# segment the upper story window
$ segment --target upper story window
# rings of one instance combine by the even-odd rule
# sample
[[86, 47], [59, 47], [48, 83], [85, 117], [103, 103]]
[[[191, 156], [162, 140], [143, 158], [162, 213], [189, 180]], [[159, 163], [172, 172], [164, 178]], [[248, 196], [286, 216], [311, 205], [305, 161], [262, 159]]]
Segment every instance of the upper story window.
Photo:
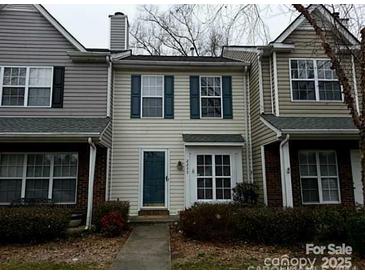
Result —
[[291, 89], [293, 100], [328, 101], [342, 101], [341, 87], [334, 72], [331, 68], [331, 64], [329, 60], [318, 60], [310, 59], [306, 60], [302, 59], [295, 60], [291, 59], [290, 63]]
[[164, 80], [163, 75], [152, 76], [142, 75], [142, 86], [141, 95], [142, 99], [141, 101], [142, 117], [159, 117], [163, 118], [164, 92]]
[[0, 67], [0, 106], [20, 106], [43, 107], [51, 107], [53, 68], [51, 67], [8, 67]]
[[215, 117], [222, 118], [222, 92], [221, 77], [211, 77], [202, 76], [200, 79], [200, 85], [201, 113], [201, 117]]

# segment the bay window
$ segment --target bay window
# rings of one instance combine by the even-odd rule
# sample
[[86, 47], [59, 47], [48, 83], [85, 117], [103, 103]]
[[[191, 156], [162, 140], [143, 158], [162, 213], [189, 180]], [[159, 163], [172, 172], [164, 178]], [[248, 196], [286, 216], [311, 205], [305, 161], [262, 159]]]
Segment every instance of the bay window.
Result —
[[290, 62], [290, 70], [291, 84], [292, 100], [297, 101], [305, 100], [312, 101], [342, 101], [341, 87], [334, 72], [331, 68], [331, 64], [329, 60], [316, 59], [310, 59], [306, 60], [302, 59], [292, 59]]
[[51, 101], [52, 89], [53, 67], [8, 67], [0, 67], [0, 89], [1, 97], [0, 95], [1, 106], [16, 106], [45, 107], [51, 107]]
[[22, 198], [37, 199], [50, 199], [57, 203], [76, 203], [77, 168], [78, 162], [78, 157], [77, 153], [2, 153], [0, 156], [0, 203], [10, 203], [15, 200]]
[[303, 204], [310, 203], [308, 204], [323, 203], [340, 203], [340, 193], [336, 154], [334, 151], [299, 151], [299, 163], [302, 198]]

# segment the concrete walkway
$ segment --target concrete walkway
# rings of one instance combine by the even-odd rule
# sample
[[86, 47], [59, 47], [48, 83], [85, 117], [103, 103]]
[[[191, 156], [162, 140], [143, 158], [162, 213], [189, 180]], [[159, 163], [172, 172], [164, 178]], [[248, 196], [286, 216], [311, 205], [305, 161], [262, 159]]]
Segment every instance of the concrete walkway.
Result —
[[117, 256], [112, 266], [112, 269], [129, 270], [153, 270], [165, 270], [171, 268], [170, 241], [170, 237], [169, 228], [167, 223], [155, 223], [153, 224], [136, 224], [133, 229], [133, 231]]

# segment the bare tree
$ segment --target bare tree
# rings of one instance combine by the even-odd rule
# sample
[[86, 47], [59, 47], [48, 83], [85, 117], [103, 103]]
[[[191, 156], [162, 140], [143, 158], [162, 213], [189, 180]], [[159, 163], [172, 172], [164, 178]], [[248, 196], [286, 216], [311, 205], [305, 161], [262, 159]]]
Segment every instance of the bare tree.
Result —
[[[355, 47], [346, 42], [343, 35], [338, 30], [336, 26], [329, 30], [324, 27], [307, 8], [300, 4], [294, 4], [293, 7], [305, 17], [313, 28], [321, 43], [321, 45], [325, 53], [330, 59], [332, 66], [342, 87], [342, 91], [344, 95], [344, 101], [348, 108], [355, 126], [359, 131], [360, 138], [359, 145], [360, 143], [361, 163], [362, 169], [361, 173], [363, 188], [364, 190], [365, 182], [365, 96], [363, 96], [365, 91], [365, 28], [360, 29], [360, 35], [361, 39], [360, 44]], [[359, 109], [357, 109], [355, 99], [353, 93], [354, 87], [349, 72], [346, 67], [345, 63], [340, 60], [344, 58], [344, 55], [351, 56], [352, 54], [360, 73], [360, 88], [359, 92], [361, 95], [362, 101]], [[348, 12], [347, 15], [349, 15], [352, 7], [341, 6]], [[346, 53], [339, 47], [341, 46], [346, 48]], [[334, 20], [334, 24], [339, 23], [338, 20]], [[328, 31], [334, 36], [328, 35]]]
[[267, 8], [256, 5], [186, 5], [172, 5], [166, 8], [152, 5], [145, 5], [140, 8], [138, 19], [132, 25], [131, 29], [132, 43], [136, 49], [139, 49], [149, 54], [158, 54], [190, 55], [191, 48], [196, 56], [201, 56], [205, 55], [216, 56], [220, 54], [221, 46], [234, 43], [240, 44], [250, 42], [253, 44], [258, 40], [265, 44], [270, 40], [268, 29], [261, 17], [261, 12]]

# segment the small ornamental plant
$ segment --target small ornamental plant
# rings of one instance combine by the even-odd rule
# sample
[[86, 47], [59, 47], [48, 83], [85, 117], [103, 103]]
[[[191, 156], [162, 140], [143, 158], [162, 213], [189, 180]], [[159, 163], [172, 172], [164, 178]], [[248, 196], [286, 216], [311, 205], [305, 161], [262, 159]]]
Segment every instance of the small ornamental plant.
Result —
[[102, 217], [100, 222], [101, 228], [101, 233], [105, 235], [105, 236], [112, 237], [120, 236], [122, 234], [126, 227], [126, 223], [124, 219], [119, 212], [114, 211], [108, 213]]

